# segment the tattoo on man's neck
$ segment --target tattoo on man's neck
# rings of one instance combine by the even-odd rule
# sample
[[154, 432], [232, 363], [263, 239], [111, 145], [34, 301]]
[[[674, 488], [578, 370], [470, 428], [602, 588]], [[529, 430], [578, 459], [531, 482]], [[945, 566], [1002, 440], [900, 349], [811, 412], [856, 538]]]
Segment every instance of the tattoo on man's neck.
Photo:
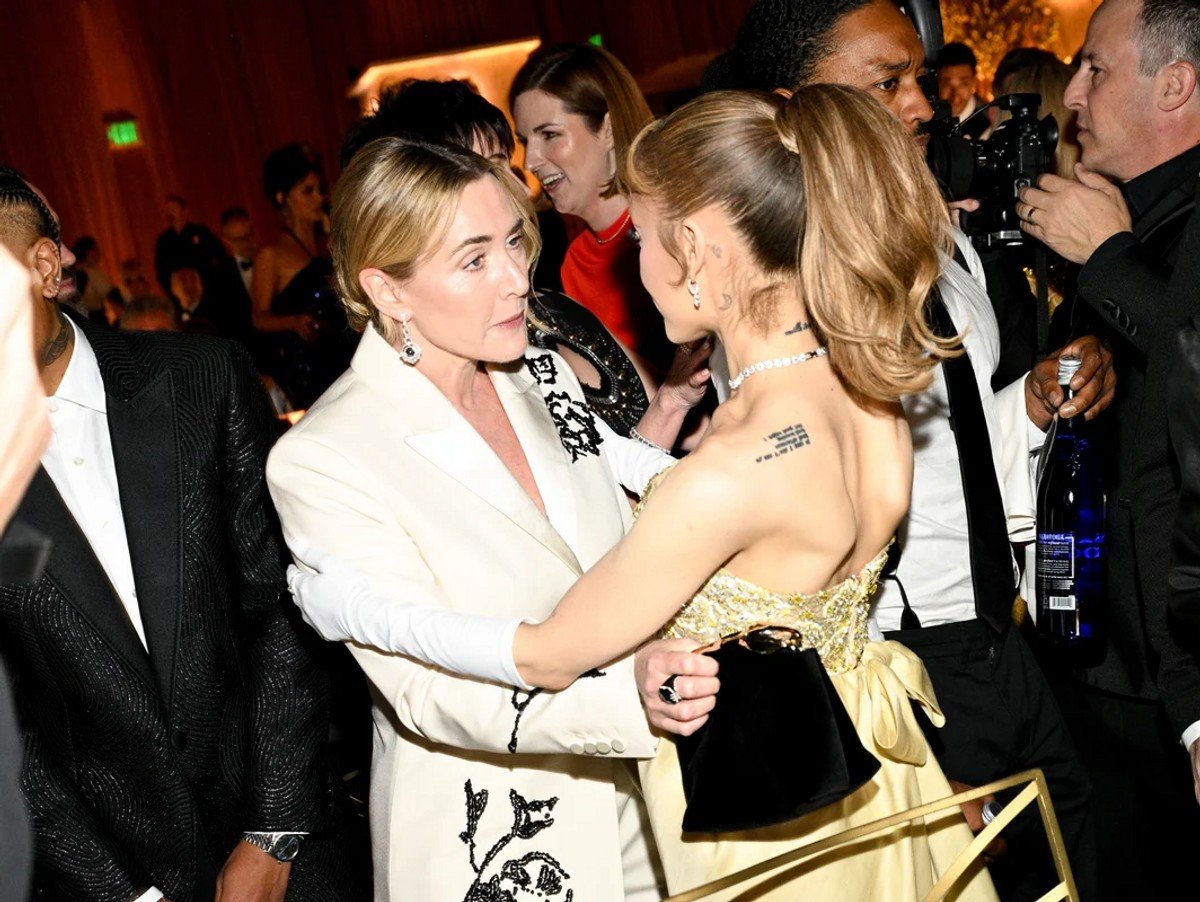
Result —
[[796, 423], [768, 435], [763, 440], [772, 444], [774, 450], [756, 458], [755, 463], [763, 463], [801, 449], [811, 444], [810, 438], [802, 424]]
[[786, 335], [797, 334], [805, 331], [811, 328], [810, 323], [806, 321], [797, 321], [794, 326], [785, 332]]
[[74, 335], [70, 324], [60, 309], [58, 315], [59, 330], [53, 339], [43, 345], [39, 362], [41, 368], [47, 368], [57, 360], [70, 348]]

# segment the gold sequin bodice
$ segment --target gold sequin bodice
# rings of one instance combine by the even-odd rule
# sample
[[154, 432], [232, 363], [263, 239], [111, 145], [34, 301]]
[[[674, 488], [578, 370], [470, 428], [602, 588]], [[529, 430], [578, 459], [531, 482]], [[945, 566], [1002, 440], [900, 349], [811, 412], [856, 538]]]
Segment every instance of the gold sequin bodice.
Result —
[[[864, 569], [833, 586], [815, 593], [782, 593], [769, 590], [723, 569], [718, 570], [663, 628], [664, 638], [691, 638], [705, 644], [754, 626], [767, 625], [789, 627], [801, 633], [804, 646], [816, 649], [826, 669], [832, 673], [843, 673], [857, 666], [868, 640], [867, 625], [871, 599], [878, 586], [879, 577], [887, 558], [890, 542]], [[651, 480], [635, 513], [639, 512], [666, 471]]]

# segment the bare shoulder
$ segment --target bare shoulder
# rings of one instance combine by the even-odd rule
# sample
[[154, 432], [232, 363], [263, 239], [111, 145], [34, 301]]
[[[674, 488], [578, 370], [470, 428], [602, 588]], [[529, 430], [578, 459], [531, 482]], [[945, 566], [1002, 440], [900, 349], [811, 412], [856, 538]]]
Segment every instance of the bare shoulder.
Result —
[[268, 244], [261, 247], [254, 258], [254, 268], [265, 267], [273, 267], [277, 264], [278, 254], [275, 244]]

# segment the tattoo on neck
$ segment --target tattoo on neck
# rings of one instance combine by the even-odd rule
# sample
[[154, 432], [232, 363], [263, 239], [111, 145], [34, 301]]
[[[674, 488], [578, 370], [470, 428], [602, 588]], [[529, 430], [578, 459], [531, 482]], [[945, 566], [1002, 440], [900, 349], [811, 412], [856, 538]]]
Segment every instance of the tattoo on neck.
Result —
[[722, 293], [721, 296], [722, 300], [717, 309], [720, 311], [724, 311], [729, 310], [733, 303], [733, 299], [731, 295], [727, 293]]
[[48, 367], [61, 357], [71, 346], [73, 339], [73, 329], [60, 309], [58, 315], [59, 329], [55, 337], [42, 346], [39, 364], [42, 369]]
[[788, 335], [801, 333], [811, 328], [810, 323], [806, 321], [799, 321], [791, 328], [784, 333]]
[[755, 463], [763, 463], [801, 449], [811, 444], [810, 438], [802, 424], [796, 423], [768, 435], [763, 440], [771, 444], [774, 450], [756, 458]]
[[713, 254], [715, 258], [719, 259], [722, 257], [723, 251], [721, 247], [714, 245], [712, 248]]

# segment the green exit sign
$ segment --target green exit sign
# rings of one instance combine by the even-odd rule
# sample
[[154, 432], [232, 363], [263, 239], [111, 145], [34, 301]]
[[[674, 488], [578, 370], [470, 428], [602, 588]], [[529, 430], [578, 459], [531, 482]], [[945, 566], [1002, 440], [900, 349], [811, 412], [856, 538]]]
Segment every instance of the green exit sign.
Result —
[[136, 120], [113, 121], [106, 124], [106, 132], [108, 140], [110, 146], [115, 148], [136, 145], [140, 143]]
[[588, 43], [598, 47], [603, 47], [603, 41], [602, 34], [596, 33], [588, 38]]

